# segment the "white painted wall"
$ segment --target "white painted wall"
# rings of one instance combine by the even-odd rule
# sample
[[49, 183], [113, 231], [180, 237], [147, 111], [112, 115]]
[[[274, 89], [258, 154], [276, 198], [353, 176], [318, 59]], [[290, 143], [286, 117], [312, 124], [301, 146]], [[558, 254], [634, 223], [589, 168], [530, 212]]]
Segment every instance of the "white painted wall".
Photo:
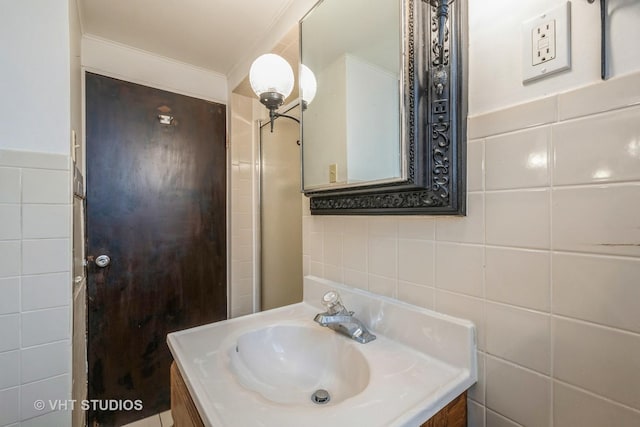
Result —
[[88, 71], [172, 92], [226, 104], [228, 99], [227, 80], [224, 75], [137, 49], [84, 34], [82, 38], [82, 66]]
[[69, 34], [68, 0], [30, 0], [26, 1], [3, 1], [0, 22], [0, 49], [1, 67], [0, 92], [4, 95], [0, 106], [0, 149], [35, 151], [63, 154], [68, 154], [69, 128], [70, 119]]
[[251, 63], [259, 56], [265, 53], [271, 52], [273, 48], [277, 45], [292, 28], [297, 25], [302, 16], [313, 7], [317, 0], [295, 0], [291, 4], [283, 13], [279, 20], [272, 25], [269, 31], [253, 49], [246, 54], [245, 58], [241, 61], [227, 74], [228, 86], [230, 91], [237, 87], [249, 73]]
[[[599, 2], [590, 4], [585, 0], [575, 0], [571, 1], [572, 53], [572, 66], [570, 70], [527, 85], [522, 85], [521, 56], [521, 23], [558, 5], [563, 4], [564, 0], [495, 0], [489, 1], [469, 0], [469, 115], [476, 115], [597, 82], [600, 78], [600, 33]], [[640, 3], [636, 0], [609, 0], [610, 29], [609, 50], [610, 72], [612, 76], [621, 76], [640, 69], [640, 56], [637, 51], [640, 38]]]

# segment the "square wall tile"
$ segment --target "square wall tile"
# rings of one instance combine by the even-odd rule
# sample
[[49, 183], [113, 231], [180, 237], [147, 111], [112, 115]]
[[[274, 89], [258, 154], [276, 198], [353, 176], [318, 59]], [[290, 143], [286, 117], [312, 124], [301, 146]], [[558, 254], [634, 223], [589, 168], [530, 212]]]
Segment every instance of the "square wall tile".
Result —
[[545, 98], [531, 101], [500, 110], [468, 118], [468, 138], [475, 139], [484, 137], [537, 126], [554, 122], [557, 120], [557, 100], [556, 96], [553, 96]]
[[68, 411], [61, 411], [51, 412], [44, 415], [26, 420], [21, 422], [20, 427], [66, 427], [72, 425], [71, 415], [72, 417], [72, 411]]
[[636, 427], [640, 425], [640, 413], [583, 391], [555, 381], [554, 386], [554, 427], [572, 427], [576, 426], [585, 427], [600, 427], [604, 426], [627, 427]]
[[433, 240], [435, 239], [435, 235], [436, 219], [431, 217], [420, 217], [408, 216], [406, 217], [399, 218], [398, 223], [398, 237], [402, 239]]
[[326, 216], [324, 223], [324, 232], [329, 233], [344, 233], [344, 221], [342, 217], [338, 216]]
[[540, 187], [547, 186], [550, 182], [549, 178], [550, 158], [549, 145], [551, 134], [551, 128], [547, 126], [488, 138], [485, 142], [485, 177], [487, 190]]
[[24, 313], [22, 315], [22, 348], [26, 347], [58, 341], [65, 340], [70, 338], [70, 318], [69, 307], [58, 308]]
[[4, 315], [0, 316], [0, 352], [3, 352], [18, 349], [20, 348], [20, 314], [12, 314], [10, 315]]
[[[241, 262], [248, 262], [252, 261], [253, 257], [253, 246], [249, 245], [241, 245], [235, 244], [237, 245], [232, 245], [231, 251], [231, 255], [232, 261]], [[36, 242], [38, 241], [33, 241]]]
[[397, 298], [402, 301], [425, 308], [432, 309], [434, 308], [434, 295], [435, 289], [432, 287], [419, 285], [412, 283], [402, 281], [398, 281], [398, 293]]
[[0, 425], [5, 426], [20, 420], [20, 388], [13, 388], [12, 389], [0, 390]]
[[64, 375], [32, 383], [22, 386], [20, 391], [21, 397], [20, 401], [21, 414], [21, 418], [24, 419], [40, 416], [53, 411], [49, 405], [45, 405], [45, 409], [39, 411], [34, 408], [34, 402], [37, 400], [43, 400], [46, 404], [50, 400], [66, 400], [71, 399], [71, 380], [70, 375]]
[[370, 274], [368, 278], [368, 290], [376, 294], [386, 296], [392, 298], [397, 298], [397, 294], [396, 290], [397, 286], [397, 280], [393, 278], [379, 276]]
[[449, 243], [437, 243], [436, 248], [436, 288], [443, 289], [479, 297], [483, 296], [484, 264], [484, 247]]
[[467, 142], [467, 191], [470, 192], [484, 190], [484, 176], [485, 172], [484, 153], [484, 140], [473, 140]]
[[484, 242], [484, 193], [469, 193], [467, 196], [467, 215], [463, 217], [438, 217], [436, 221], [436, 239], [439, 241], [446, 241], [468, 243], [478, 243], [480, 244]]
[[486, 384], [485, 375], [485, 354], [481, 352], [477, 352], [477, 357], [478, 379], [477, 383], [471, 387], [468, 391], [468, 397], [479, 403], [484, 405], [485, 401], [485, 388]]
[[14, 313], [18, 313], [20, 310], [20, 278], [16, 277], [11, 278], [6, 278], [0, 279], [0, 315]]
[[350, 216], [348, 217], [344, 217], [342, 221], [343, 225], [343, 230], [345, 233], [357, 235], [362, 236], [368, 236], [368, 228], [367, 217], [359, 216]]
[[17, 204], [0, 204], [0, 240], [18, 240], [22, 238], [21, 225], [21, 206]]
[[367, 258], [368, 242], [367, 235], [346, 233], [343, 236], [343, 249], [342, 254], [344, 267], [363, 272], [367, 272]]
[[554, 313], [640, 333], [640, 259], [605, 257], [555, 253], [553, 257], [553, 295]]
[[41, 239], [68, 238], [71, 234], [71, 207], [66, 205], [22, 205], [22, 214], [23, 238], [28, 239]]
[[311, 261], [316, 262], [324, 262], [324, 233], [320, 232], [311, 232], [309, 235], [309, 254]]
[[22, 203], [65, 204], [69, 204], [71, 196], [71, 188], [69, 172], [65, 171], [37, 169], [23, 169], [22, 174]]
[[21, 176], [20, 169], [14, 168], [0, 167], [0, 203], [21, 203]]
[[33, 276], [22, 276], [22, 311], [28, 311], [70, 305], [71, 301], [70, 293], [71, 285], [70, 273], [56, 273], [54, 274], [49, 274]]
[[21, 245], [21, 241], [0, 241], [0, 277], [20, 276]]
[[344, 282], [346, 285], [356, 287], [361, 289], [368, 290], [368, 275], [366, 272], [344, 268]]
[[492, 245], [548, 249], [550, 242], [550, 195], [549, 190], [531, 190], [527, 191], [509, 191], [493, 193], [486, 193], [485, 197], [486, 209], [486, 243]]
[[343, 267], [329, 264], [324, 264], [324, 274], [323, 278], [339, 283], [344, 283], [344, 271]]
[[550, 334], [550, 316], [514, 307], [491, 303], [486, 303], [486, 348], [487, 352], [522, 366], [535, 370], [549, 376], [550, 372], [551, 339]]
[[612, 78], [604, 82], [589, 85], [585, 87], [559, 94], [558, 101], [559, 118], [563, 121], [567, 119], [633, 105], [640, 104], [640, 91], [631, 89], [640, 87], [640, 73], [634, 73], [629, 75]]
[[486, 409], [486, 423], [487, 427], [522, 427], [521, 425], [493, 411]]
[[21, 373], [22, 383], [28, 383], [67, 373], [69, 372], [69, 362], [71, 359], [71, 344], [69, 340], [30, 348], [21, 351]]
[[317, 277], [324, 278], [324, 263], [320, 262], [311, 261], [309, 265], [309, 274]]
[[550, 311], [550, 253], [545, 251], [523, 250], [507, 248], [486, 247], [486, 259], [485, 286], [487, 299], [542, 311]]
[[469, 399], [467, 402], [467, 427], [485, 427], [485, 408], [484, 406]]
[[368, 254], [368, 259], [369, 273], [390, 278], [396, 278], [398, 269], [397, 266], [397, 249], [398, 242], [397, 238], [379, 237], [369, 237]]
[[323, 255], [323, 260], [325, 264], [328, 264], [341, 267], [343, 264], [343, 240], [342, 233], [332, 232], [324, 232]]
[[469, 320], [474, 323], [476, 329], [477, 339], [477, 345], [479, 350], [484, 351], [486, 347], [485, 344], [485, 303], [482, 299], [470, 297], [440, 290], [436, 290], [435, 299], [435, 310], [438, 312]]
[[636, 184], [577, 188], [559, 189], [553, 190], [553, 232], [553, 249], [560, 250], [631, 256], [640, 256], [640, 229], [639, 225], [640, 209], [640, 185]]
[[11, 351], [9, 352], [0, 353], [0, 390], [20, 385], [20, 351]]
[[234, 299], [233, 304], [231, 308], [231, 317], [233, 318], [253, 313], [252, 302], [252, 296], [241, 296]]
[[632, 407], [640, 410], [640, 356], [640, 336], [590, 324], [555, 317], [553, 321], [554, 372], [555, 378]]
[[[550, 422], [551, 408], [551, 379], [491, 357], [487, 357], [486, 364], [487, 387], [486, 394], [486, 404], [488, 408], [524, 426], [531, 427], [548, 427]], [[494, 426], [489, 421], [488, 417], [488, 426]]]
[[553, 127], [553, 141], [555, 162], [553, 176], [555, 185], [594, 183], [636, 180], [640, 180], [640, 107], [636, 107], [625, 110], [608, 113], [579, 120], [561, 123]]
[[0, 165], [25, 168], [43, 169], [70, 170], [70, 159], [68, 155], [39, 152], [0, 149]]
[[398, 242], [398, 249], [399, 253], [398, 260], [398, 278], [403, 281], [430, 286], [434, 286], [434, 263], [435, 247], [433, 241], [400, 239]]
[[388, 217], [383, 216], [379, 217], [368, 217], [367, 221], [368, 225], [368, 231], [370, 236], [383, 236], [391, 238], [397, 238], [398, 234], [398, 224], [399, 220], [394, 217]]
[[23, 275], [62, 272], [70, 270], [71, 262], [70, 243], [69, 239], [52, 239], [48, 240], [23, 240], [22, 245], [22, 271]]

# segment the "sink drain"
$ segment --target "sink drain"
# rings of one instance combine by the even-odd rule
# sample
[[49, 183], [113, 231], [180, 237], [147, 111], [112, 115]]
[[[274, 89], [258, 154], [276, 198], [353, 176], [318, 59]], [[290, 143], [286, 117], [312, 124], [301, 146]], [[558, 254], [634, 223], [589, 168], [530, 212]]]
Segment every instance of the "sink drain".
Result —
[[316, 403], [317, 404], [325, 404], [329, 402], [330, 400], [330, 396], [327, 390], [321, 389], [319, 389], [314, 392], [311, 397], [312, 402]]

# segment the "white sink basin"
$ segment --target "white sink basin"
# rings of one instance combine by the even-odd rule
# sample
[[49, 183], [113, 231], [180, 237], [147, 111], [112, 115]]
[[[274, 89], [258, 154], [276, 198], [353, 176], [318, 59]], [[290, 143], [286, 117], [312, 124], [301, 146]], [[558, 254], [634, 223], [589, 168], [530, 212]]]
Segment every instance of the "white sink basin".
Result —
[[326, 404], [334, 405], [363, 391], [369, 383], [369, 367], [367, 361], [357, 347], [359, 343], [352, 343], [335, 333], [320, 327], [275, 325], [245, 333], [238, 338], [236, 347], [230, 351], [231, 369], [242, 385], [261, 394], [265, 398], [278, 403], [308, 406], [314, 391], [325, 390], [329, 393], [330, 399]]
[[[452, 317], [307, 275], [304, 284], [304, 302], [170, 334], [167, 342], [205, 425], [219, 427], [256, 426], [273, 427], [325, 426], [340, 427], [402, 427], [419, 426], [477, 381], [475, 329], [471, 322]], [[339, 292], [345, 306], [378, 337], [372, 342], [361, 344], [313, 322], [315, 314], [324, 311], [319, 301], [326, 291], [334, 289]], [[318, 389], [326, 389], [331, 397], [328, 403], [320, 405], [312, 401], [311, 394]]]

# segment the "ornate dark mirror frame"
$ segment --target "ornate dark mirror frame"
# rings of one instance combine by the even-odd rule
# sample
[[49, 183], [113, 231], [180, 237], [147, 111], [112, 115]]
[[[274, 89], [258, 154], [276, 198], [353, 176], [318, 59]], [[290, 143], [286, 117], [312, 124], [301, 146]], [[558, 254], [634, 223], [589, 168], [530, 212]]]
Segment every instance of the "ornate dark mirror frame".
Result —
[[305, 195], [309, 196], [311, 213], [317, 215], [466, 215], [466, 130], [467, 106], [467, 0], [402, 0], [404, 4], [404, 110], [403, 125], [405, 133], [407, 163], [406, 180], [389, 184], [381, 184], [348, 188], [305, 191]]

